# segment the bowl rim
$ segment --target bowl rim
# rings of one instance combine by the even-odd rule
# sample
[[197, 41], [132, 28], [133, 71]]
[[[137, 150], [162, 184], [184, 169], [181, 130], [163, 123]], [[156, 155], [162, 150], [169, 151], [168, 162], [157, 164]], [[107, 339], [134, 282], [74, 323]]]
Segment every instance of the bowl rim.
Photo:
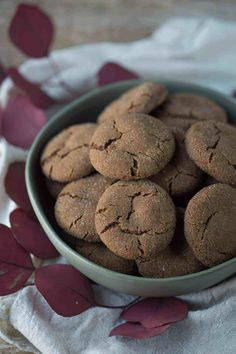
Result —
[[[54, 122], [62, 118], [70, 112], [76, 109], [81, 104], [92, 98], [94, 98], [99, 94], [106, 94], [111, 90], [117, 88], [128, 88], [148, 80], [142, 79], [126, 80], [93, 89], [67, 105], [54, 114], [41, 130], [34, 141], [29, 151], [26, 162], [25, 174], [26, 186], [31, 203], [35, 213], [40, 223], [50, 240], [55, 239], [63, 253], [70, 253], [75, 260], [76, 258], [86, 266], [99, 271], [105, 275], [114, 277], [129, 281], [134, 281], [143, 285], [152, 283], [163, 284], [167, 284], [179, 281], [189, 280], [200, 277], [204, 277], [214, 273], [235, 263], [236, 265], [236, 257], [228, 260], [222, 263], [195, 273], [172, 277], [160, 278], [143, 277], [116, 272], [99, 265], [87, 259], [71, 248], [66, 242], [62, 240], [48, 220], [46, 215], [43, 210], [42, 206], [38, 204], [34, 196], [34, 191], [36, 187], [31, 176], [35, 157], [38, 153], [37, 150], [42, 148], [41, 140], [44, 140], [44, 135], [54, 124]], [[186, 90], [191, 88], [206, 94], [217, 96], [222, 100], [227, 101], [234, 105], [236, 110], [236, 102], [233, 98], [215, 90], [196, 84], [179, 81], [156, 79], [154, 80], [150, 80], [168, 86], [175, 86]]]

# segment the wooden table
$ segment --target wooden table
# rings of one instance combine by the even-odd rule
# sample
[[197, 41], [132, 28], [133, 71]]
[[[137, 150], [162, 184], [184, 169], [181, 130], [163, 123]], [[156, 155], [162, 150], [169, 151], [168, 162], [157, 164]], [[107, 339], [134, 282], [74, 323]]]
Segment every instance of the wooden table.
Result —
[[[55, 23], [56, 31], [54, 44], [52, 49], [72, 46], [78, 44], [99, 41], [132, 41], [147, 36], [165, 20], [174, 16], [196, 16], [200, 15], [207, 16], [215, 16], [222, 19], [232, 20], [236, 21], [236, 4], [235, 0], [209, 0], [205, 1], [187, 0], [27, 0], [28, 3], [36, 4], [50, 14]], [[17, 6], [22, 1], [16, 0], [0, 0], [0, 60], [7, 66], [19, 65], [26, 58], [10, 43], [7, 33], [9, 22]], [[0, 354], [24, 353], [19, 351], [11, 345], [0, 339]], [[9, 332], [12, 337], [21, 335], [6, 323]]]

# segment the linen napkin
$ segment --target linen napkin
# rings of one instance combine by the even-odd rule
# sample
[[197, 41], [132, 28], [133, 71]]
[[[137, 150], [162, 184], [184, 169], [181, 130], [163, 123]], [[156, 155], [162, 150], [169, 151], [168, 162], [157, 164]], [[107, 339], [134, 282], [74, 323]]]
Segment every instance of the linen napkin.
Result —
[[[236, 328], [236, 276], [232, 278], [212, 288], [193, 294], [182, 296], [190, 305], [190, 311], [187, 319], [174, 325], [165, 333], [160, 336], [140, 341], [119, 337], [107, 337], [112, 328], [119, 324], [118, 318], [121, 310], [115, 309], [94, 308], [72, 318], [64, 318], [56, 314], [49, 306], [33, 285], [14, 294], [0, 298], [0, 337], [13, 344], [20, 350], [46, 354], [103, 354], [110, 353], [121, 354], [125, 353], [202, 354], [236, 354], [235, 332]], [[50, 54], [60, 70], [60, 76], [55, 77], [48, 59], [27, 60], [20, 69], [29, 80], [47, 81], [42, 87], [51, 97], [64, 98], [69, 95], [60, 84], [61, 76], [72, 88], [82, 92], [93, 87], [96, 82], [96, 73], [103, 63], [114, 61], [148, 79], [167, 79], [197, 83], [213, 88], [229, 95], [236, 87], [236, 23], [226, 22], [210, 18], [176, 18], [166, 22], [149, 37], [132, 43], [95, 43], [56, 51]], [[0, 222], [8, 224], [9, 211], [14, 208], [14, 203], [8, 199], [4, 189], [3, 181], [8, 166], [11, 162], [26, 159], [27, 152], [9, 145], [5, 140], [1, 138], [0, 145]], [[107, 304], [117, 305], [131, 301], [133, 296], [116, 293], [98, 285], [94, 285], [96, 296]], [[10, 79], [6, 79], [0, 89], [0, 105], [5, 105], [13, 85]], [[57, 262], [66, 262], [60, 256]]]

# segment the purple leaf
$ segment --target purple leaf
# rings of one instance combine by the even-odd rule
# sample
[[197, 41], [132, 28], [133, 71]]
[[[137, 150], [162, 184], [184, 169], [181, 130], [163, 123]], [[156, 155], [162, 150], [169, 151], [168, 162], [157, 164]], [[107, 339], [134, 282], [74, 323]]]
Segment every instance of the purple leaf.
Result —
[[4, 225], [0, 224], [0, 294], [1, 296], [9, 294], [14, 292], [18, 290], [22, 287], [33, 272], [34, 268], [30, 256], [17, 242], [13, 236], [10, 229]]
[[94, 298], [90, 282], [84, 275], [70, 265], [55, 264], [37, 269], [35, 273], [35, 284], [37, 288], [53, 310], [58, 314], [65, 317], [69, 317], [77, 315], [96, 305], [95, 304]]
[[34, 269], [33, 266], [30, 256], [15, 239], [10, 228], [2, 224], [0, 224], [0, 261], [3, 262], [13, 264], [20, 267], [26, 268], [32, 270]]
[[19, 244], [21, 244], [26, 250], [34, 255], [39, 258], [43, 259], [47, 259], [55, 257], [59, 255], [58, 251], [57, 251], [48, 238], [41, 226], [38, 222], [33, 220], [26, 215], [22, 209], [16, 209], [10, 214], [10, 218], [11, 228], [15, 237]]
[[53, 33], [54, 31], [52, 22], [49, 16], [43, 12], [40, 8], [34, 5], [24, 4], [20, 4], [17, 8], [16, 12], [11, 22], [9, 29], [9, 35], [13, 43], [25, 54], [29, 56], [34, 58], [38, 58], [43, 57], [48, 55], [49, 50], [53, 37]]
[[4, 68], [2, 64], [1, 63], [0, 61], [0, 85], [2, 82], [6, 77], [6, 73]]
[[118, 64], [110, 62], [111, 63], [107, 63], [100, 68], [97, 74], [98, 80], [97, 84], [99, 85], [97, 86], [103, 86], [112, 83], [125, 80], [127, 80], [136, 79], [140, 77], [135, 73], [131, 71], [130, 71]]
[[176, 298], [170, 297], [168, 298], [150, 298], [142, 300], [136, 303], [123, 312], [122, 317], [125, 321], [140, 322], [145, 328], [152, 328], [161, 326], [182, 320], [187, 316], [188, 311], [187, 304], [183, 301]]
[[17, 291], [23, 287], [27, 280], [31, 275], [33, 271], [32, 270], [24, 269], [20, 267], [11, 264], [0, 262], [0, 296], [8, 295]]
[[29, 198], [27, 192], [25, 182], [25, 163], [23, 162], [15, 162], [10, 165], [7, 172], [4, 183], [5, 183], [5, 188], [8, 195], [15, 203], [25, 211], [31, 213], [32, 210]]
[[45, 109], [49, 107], [55, 103], [55, 100], [50, 97], [43, 91], [41, 89], [38, 85], [29, 81], [24, 77], [22, 75], [16, 68], [9, 68], [7, 72], [8, 72], [8, 74], [15, 84], [18, 87], [27, 93], [34, 105], [42, 109]]
[[124, 323], [120, 325], [113, 329], [109, 335], [110, 336], [121, 336], [133, 338], [138, 339], [143, 339], [153, 337], [161, 334], [167, 330], [170, 326], [171, 325], [166, 325], [154, 328], [146, 328], [140, 324], [138, 323], [133, 323], [127, 322], [129, 323]]
[[28, 149], [31, 145], [39, 131], [45, 123], [46, 119], [45, 115], [43, 111], [35, 107], [27, 96], [23, 95], [18, 95], [10, 98], [5, 109], [2, 114], [2, 134], [8, 142], [21, 148]]

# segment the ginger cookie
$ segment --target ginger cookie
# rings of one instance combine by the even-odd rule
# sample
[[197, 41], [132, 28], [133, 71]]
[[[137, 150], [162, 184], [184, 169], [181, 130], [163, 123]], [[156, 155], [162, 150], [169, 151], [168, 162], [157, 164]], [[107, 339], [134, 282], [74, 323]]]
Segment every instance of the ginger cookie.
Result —
[[137, 259], [136, 262], [140, 274], [145, 277], [159, 277], [159, 278], [180, 276], [197, 272], [203, 269], [203, 265], [199, 262], [188, 245], [184, 236], [184, 209], [180, 208], [176, 208], [176, 215], [177, 217], [175, 233], [173, 238], [170, 244], [161, 252], [157, 254], [152, 258], [146, 258], [148, 259], [141, 258]]
[[175, 139], [176, 145], [175, 153], [172, 159], [157, 175], [150, 177], [150, 181], [151, 180], [159, 185], [163, 188], [172, 196], [180, 196], [188, 194], [192, 192], [199, 186], [201, 182], [203, 177], [203, 173], [197, 166], [189, 157], [186, 150], [185, 145], [185, 132], [183, 129], [172, 127], [172, 131], [174, 135]]
[[169, 128], [159, 120], [153, 117], [139, 113], [127, 113], [116, 118], [116, 120], [101, 124], [97, 129], [91, 140], [90, 157], [91, 162], [95, 169], [106, 177], [125, 180], [140, 179], [156, 174], [170, 161], [174, 153], [175, 147], [175, 143], [173, 135]]
[[224, 109], [215, 102], [206, 97], [196, 94], [182, 92], [171, 95], [170, 97], [154, 114], [157, 118], [161, 119], [166, 124], [172, 126], [177, 126], [185, 129], [186, 130], [194, 123], [198, 121], [213, 120], [219, 122], [227, 122], [227, 115]]
[[94, 170], [89, 159], [89, 144], [92, 136], [96, 129], [97, 125], [92, 123], [88, 123], [84, 124], [80, 124], [74, 125], [62, 131], [49, 141], [42, 153], [41, 158], [41, 167], [43, 172], [46, 177], [57, 182], [66, 183], [88, 175]]
[[236, 128], [226, 123], [223, 123], [211, 121], [206, 122], [198, 122], [191, 126], [186, 135], [186, 149], [191, 159], [205, 172], [220, 182], [227, 183], [236, 187]]
[[64, 187], [67, 184], [54, 181], [47, 178], [46, 177], [45, 181], [47, 189], [52, 197], [55, 199], [56, 199], [59, 194]]
[[64, 231], [73, 236], [90, 242], [96, 242], [100, 240], [95, 228], [94, 217], [98, 201], [105, 189], [113, 182], [98, 174], [92, 174], [94, 175], [79, 179], [66, 185], [59, 195], [55, 204], [54, 212], [57, 223]]
[[140, 181], [118, 181], [105, 190], [98, 203], [95, 215], [95, 222], [96, 228], [101, 240], [112, 252], [121, 257], [128, 259], [136, 259], [139, 257], [147, 257], [152, 256], [161, 251], [171, 242], [175, 228], [175, 207], [169, 195], [160, 187], [154, 183], [148, 180]]
[[216, 265], [236, 256], [236, 190], [229, 185], [217, 183], [204, 188], [200, 191], [190, 200], [185, 213], [185, 235], [188, 243], [195, 255], [199, 260], [203, 264], [210, 267]]
[[76, 251], [81, 255], [93, 262], [103, 267], [111, 270], [117, 272], [127, 274], [134, 274], [135, 265], [134, 261], [125, 259], [116, 255], [107, 248], [104, 244], [100, 243], [91, 243], [77, 240], [76, 245]]
[[105, 108], [103, 112], [99, 115], [98, 119], [98, 123], [109, 121], [115, 119], [117, 115], [130, 112], [149, 113], [155, 108], [159, 106], [166, 99], [168, 94], [167, 90], [164, 86], [151, 82], [145, 82], [131, 89], [126, 92], [120, 97]]

